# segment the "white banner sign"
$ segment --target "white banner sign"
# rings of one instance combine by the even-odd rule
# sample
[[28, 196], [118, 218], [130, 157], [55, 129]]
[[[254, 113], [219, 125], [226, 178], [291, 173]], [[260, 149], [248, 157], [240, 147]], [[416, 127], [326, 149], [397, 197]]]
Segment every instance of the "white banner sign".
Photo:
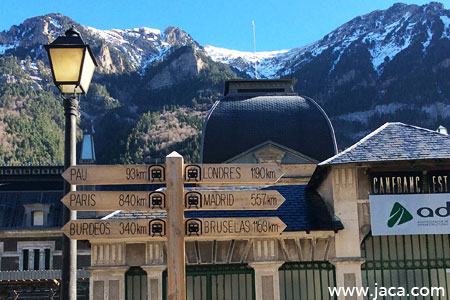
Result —
[[370, 195], [371, 222], [372, 230], [372, 235], [397, 235], [420, 234], [450, 234], [450, 194], [403, 194], [401, 195]]

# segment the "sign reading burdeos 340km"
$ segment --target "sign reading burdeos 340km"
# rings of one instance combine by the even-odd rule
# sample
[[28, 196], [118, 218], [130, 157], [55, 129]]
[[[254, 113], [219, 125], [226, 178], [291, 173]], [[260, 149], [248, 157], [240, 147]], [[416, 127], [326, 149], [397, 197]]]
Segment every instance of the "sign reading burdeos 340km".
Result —
[[112, 219], [106, 220], [84, 219], [82, 220], [72, 220], [65, 224], [62, 229], [63, 233], [71, 239], [84, 240], [88, 239], [117, 238], [134, 238], [157, 237], [166, 237], [166, 228], [164, 219], [140, 219], [130, 220]]
[[164, 165], [82, 165], [69, 167], [62, 175], [63, 178], [72, 185], [100, 185], [123, 184], [161, 184], [165, 183], [165, 169]]
[[244, 184], [248, 183], [259, 184], [272, 184], [277, 182], [283, 174], [281, 168], [276, 164], [190, 164], [185, 166], [185, 183], [214, 183], [218, 184], [225, 183], [239, 184], [240, 183]]

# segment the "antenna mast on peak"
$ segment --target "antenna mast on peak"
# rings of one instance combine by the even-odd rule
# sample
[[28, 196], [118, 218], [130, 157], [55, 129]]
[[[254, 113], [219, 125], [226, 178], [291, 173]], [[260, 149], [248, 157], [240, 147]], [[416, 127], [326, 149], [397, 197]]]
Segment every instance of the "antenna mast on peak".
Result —
[[253, 34], [254, 49], [255, 59], [254, 67], [255, 75], [255, 79], [258, 79], [257, 71], [257, 67], [256, 52], [256, 46], [255, 29], [255, 24], [254, 20], [252, 20]]

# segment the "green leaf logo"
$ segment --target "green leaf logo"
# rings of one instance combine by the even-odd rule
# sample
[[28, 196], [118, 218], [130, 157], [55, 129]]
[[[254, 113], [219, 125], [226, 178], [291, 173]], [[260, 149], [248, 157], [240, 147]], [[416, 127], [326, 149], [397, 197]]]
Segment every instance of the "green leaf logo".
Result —
[[392, 227], [395, 225], [400, 225], [410, 221], [414, 218], [413, 217], [407, 209], [403, 207], [400, 203], [396, 202], [393, 207], [390, 214], [390, 217], [387, 223], [388, 227]]

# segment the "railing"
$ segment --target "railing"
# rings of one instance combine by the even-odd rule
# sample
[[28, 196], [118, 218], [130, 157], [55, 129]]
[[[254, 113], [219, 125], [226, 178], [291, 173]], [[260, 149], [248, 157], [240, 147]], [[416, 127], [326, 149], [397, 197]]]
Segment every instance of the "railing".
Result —
[[[446, 234], [440, 235], [404, 235], [376, 236], [368, 235], [362, 243], [362, 257], [366, 257], [366, 261], [362, 266], [362, 273], [363, 285], [370, 288], [370, 291], [375, 291], [376, 287], [380, 291], [382, 287], [386, 289], [394, 288], [397, 292], [404, 288], [405, 294], [410, 292], [414, 288], [443, 288], [445, 295], [431, 294], [427, 297], [411, 297], [407, 299], [447, 299], [450, 292], [450, 284], [448, 271], [450, 268], [450, 236]], [[400, 299], [396, 296], [387, 296], [382, 299]]]
[[[243, 264], [231, 264], [229, 265], [218, 265], [188, 266], [186, 269], [186, 300], [255, 300], [254, 279], [254, 270]], [[163, 272], [163, 299], [167, 299], [167, 281], [167, 271]]]
[[310, 262], [289, 262], [280, 267], [279, 272], [280, 300], [304, 300], [317, 299], [328, 300], [337, 299], [337, 297], [329, 295], [328, 288], [336, 286], [336, 278], [335, 267], [330, 263], [326, 261], [312, 261]]
[[[0, 281], [11, 280], [30, 280], [57, 279], [61, 279], [61, 270], [29, 270], [25, 271], [0, 271]], [[79, 269], [77, 272], [77, 278], [89, 278], [89, 273], [83, 269]]]

